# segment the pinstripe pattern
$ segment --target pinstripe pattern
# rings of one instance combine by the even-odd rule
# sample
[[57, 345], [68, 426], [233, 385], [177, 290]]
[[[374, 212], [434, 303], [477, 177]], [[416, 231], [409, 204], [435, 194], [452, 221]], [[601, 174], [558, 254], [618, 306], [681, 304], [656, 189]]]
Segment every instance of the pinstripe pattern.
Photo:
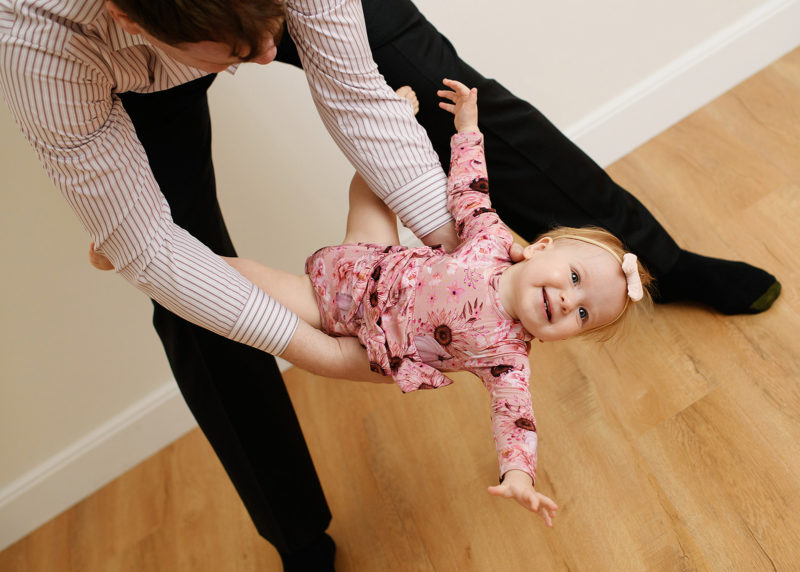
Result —
[[289, 3], [288, 27], [298, 49], [317, 109], [332, 137], [371, 187], [416, 235], [423, 236], [451, 220], [446, 208], [446, 194], [437, 190], [446, 188], [446, 177], [424, 131], [409, 113], [407, 103], [398, 99], [380, 74], [370, 52], [360, 3], [356, 1], [296, 0]]
[[[108, 15], [101, 0], [0, 0], [0, 89], [24, 135], [33, 146], [48, 173], [92, 239], [126, 280], [178, 315], [222, 335], [275, 354], [283, 353], [297, 325], [297, 317], [251, 284], [171, 220], [170, 209], [155, 180], [129, 118], [115, 94], [130, 91], [146, 93], [167, 89], [202, 76], [206, 73], [178, 63], [141, 38], [128, 35]], [[445, 203], [445, 176], [424, 133], [408, 111], [407, 103], [398, 99], [384, 82], [371, 58], [358, 0], [289, 1], [287, 18], [302, 57], [314, 99], [333, 138], [374, 189], [414, 232], [422, 237], [450, 220]]]

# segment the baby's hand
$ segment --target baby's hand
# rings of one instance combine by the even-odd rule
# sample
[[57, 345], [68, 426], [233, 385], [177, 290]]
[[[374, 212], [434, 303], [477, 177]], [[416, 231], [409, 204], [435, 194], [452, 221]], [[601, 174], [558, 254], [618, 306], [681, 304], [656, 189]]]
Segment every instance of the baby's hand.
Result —
[[544, 520], [548, 527], [552, 527], [552, 520], [555, 516], [558, 508], [555, 502], [548, 497], [535, 491], [530, 476], [522, 470], [511, 470], [506, 473], [504, 480], [500, 485], [489, 487], [488, 491], [490, 495], [512, 498], [524, 507], [539, 514]]
[[454, 123], [457, 131], [462, 132], [479, 131], [478, 127], [477, 88], [468, 89], [464, 84], [455, 80], [443, 79], [443, 83], [451, 90], [437, 90], [437, 96], [450, 100], [453, 103], [440, 102], [439, 107], [454, 114]]

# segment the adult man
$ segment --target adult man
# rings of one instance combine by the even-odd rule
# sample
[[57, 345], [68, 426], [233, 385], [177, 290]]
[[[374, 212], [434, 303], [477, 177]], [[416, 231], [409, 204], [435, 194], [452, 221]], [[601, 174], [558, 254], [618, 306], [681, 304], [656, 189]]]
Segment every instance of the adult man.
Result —
[[[349, 356], [363, 352], [356, 340], [332, 339], [311, 328], [229, 268], [217, 255], [235, 255], [217, 204], [210, 150], [210, 128], [206, 92], [214, 73], [246, 60], [264, 64], [273, 60], [284, 19], [284, 4], [272, 0], [200, 1], [178, 5], [160, 0], [66, 0], [25, 0], [0, 8], [0, 85], [18, 124], [101, 253], [108, 257], [123, 277], [158, 302], [153, 318], [183, 396], [228, 472], [260, 533], [277, 547], [287, 569], [323, 569], [332, 566], [333, 542], [325, 534], [330, 515], [272, 352], [320, 373], [372, 378], [368, 363]], [[307, 56], [306, 72], [325, 122], [378, 194], [426, 241], [455, 244], [455, 236], [443, 193], [445, 177], [424, 131], [379, 75], [369, 53], [360, 5], [354, 0], [294, 0], [286, 8], [288, 26]]]
[[[185, 8], [164, 0], [21, 0], [0, 10], [0, 84], [20, 126], [99, 249], [127, 279], [158, 302], [153, 318], [184, 397], [236, 486], [260, 533], [277, 547], [287, 569], [318, 569], [332, 563], [333, 543], [324, 533], [330, 516], [289, 401], [269, 351], [319, 373], [365, 377], [353, 358], [361, 348], [317, 333], [222, 264], [215, 254], [235, 255], [215, 197], [206, 91], [215, 73], [242, 61], [269, 63], [273, 58], [304, 66], [326, 125], [373, 188], [426, 243], [454, 242], [443, 200], [444, 176], [434, 154], [404, 104], [396, 100], [372, 66], [358, 4], [352, 0], [289, 0], [286, 24], [299, 50], [287, 36], [275, 49], [282, 29], [283, 5], [269, 0], [198, 0]], [[422, 100], [420, 119], [446, 165], [451, 121], [429, 101], [443, 77], [455, 77], [480, 88], [482, 130], [486, 133], [494, 201], [502, 215], [525, 237], [551, 223], [604, 225], [627, 240], [661, 279], [664, 298], [714, 301], [687, 288], [698, 272], [724, 276], [728, 292], [722, 312], [755, 311], [767, 307], [776, 294], [774, 277], [746, 265], [698, 259], [678, 247], [635, 199], [620, 189], [529, 106], [467, 67], [407, 0], [367, 0], [364, 7], [371, 48], [382, 72], [392, 85], [411, 84]]]

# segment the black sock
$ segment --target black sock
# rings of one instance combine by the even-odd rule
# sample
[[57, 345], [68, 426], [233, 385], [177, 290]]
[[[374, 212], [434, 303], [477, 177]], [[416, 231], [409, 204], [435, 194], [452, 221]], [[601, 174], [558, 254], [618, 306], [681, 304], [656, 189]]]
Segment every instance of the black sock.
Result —
[[334, 559], [336, 548], [334, 541], [328, 534], [323, 533], [319, 538], [306, 547], [291, 554], [281, 556], [285, 572], [334, 572]]
[[768, 309], [779, 295], [781, 286], [774, 276], [760, 269], [745, 263], [707, 257], [682, 250], [675, 266], [665, 275], [659, 278], [656, 284], [657, 290], [656, 302], [663, 303], [679, 301], [693, 301], [709, 306], [724, 314], [758, 313]]

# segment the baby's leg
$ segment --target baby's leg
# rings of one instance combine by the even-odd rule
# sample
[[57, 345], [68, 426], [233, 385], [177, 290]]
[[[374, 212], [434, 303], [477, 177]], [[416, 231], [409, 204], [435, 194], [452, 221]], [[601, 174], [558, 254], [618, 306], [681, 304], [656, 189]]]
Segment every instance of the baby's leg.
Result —
[[[294, 312], [302, 319], [317, 329], [321, 329], [321, 320], [313, 287], [307, 275], [299, 276], [280, 270], [268, 267], [248, 259], [226, 257], [222, 256], [224, 260], [244, 276], [282, 304]], [[89, 253], [90, 263], [96, 268], [103, 270], [110, 270], [114, 267], [107, 258], [94, 250], [94, 244], [92, 242]]]
[[[321, 329], [321, 320], [314, 290], [308, 275], [299, 276], [280, 270], [268, 267], [252, 260], [241, 258], [221, 257], [229, 264], [272, 297], [297, 314], [300, 318], [317, 329]], [[390, 245], [399, 244], [396, 215], [372, 192], [362, 177], [357, 172], [351, 181], [347, 227], [344, 243], [363, 242]], [[419, 108], [416, 94], [409, 86], [403, 86], [396, 91], [399, 96], [409, 101], [415, 114]], [[91, 260], [93, 264], [99, 267], [100, 261]]]
[[357, 172], [350, 183], [349, 209], [346, 234], [342, 244], [362, 242], [386, 245], [394, 245], [399, 244], [396, 215], [371, 190], [364, 179]]
[[221, 257], [230, 265], [272, 297], [295, 313], [303, 320], [317, 329], [321, 329], [321, 321], [314, 291], [308, 275], [299, 276], [281, 270], [268, 267], [249, 259], [239, 258]]
[[[350, 187], [349, 210], [346, 234], [343, 244], [361, 242], [389, 245], [399, 244], [396, 215], [372, 192], [362, 177], [357, 172], [352, 179]], [[415, 115], [419, 109], [417, 95], [410, 86], [402, 86], [396, 90], [396, 94], [409, 102]]]

